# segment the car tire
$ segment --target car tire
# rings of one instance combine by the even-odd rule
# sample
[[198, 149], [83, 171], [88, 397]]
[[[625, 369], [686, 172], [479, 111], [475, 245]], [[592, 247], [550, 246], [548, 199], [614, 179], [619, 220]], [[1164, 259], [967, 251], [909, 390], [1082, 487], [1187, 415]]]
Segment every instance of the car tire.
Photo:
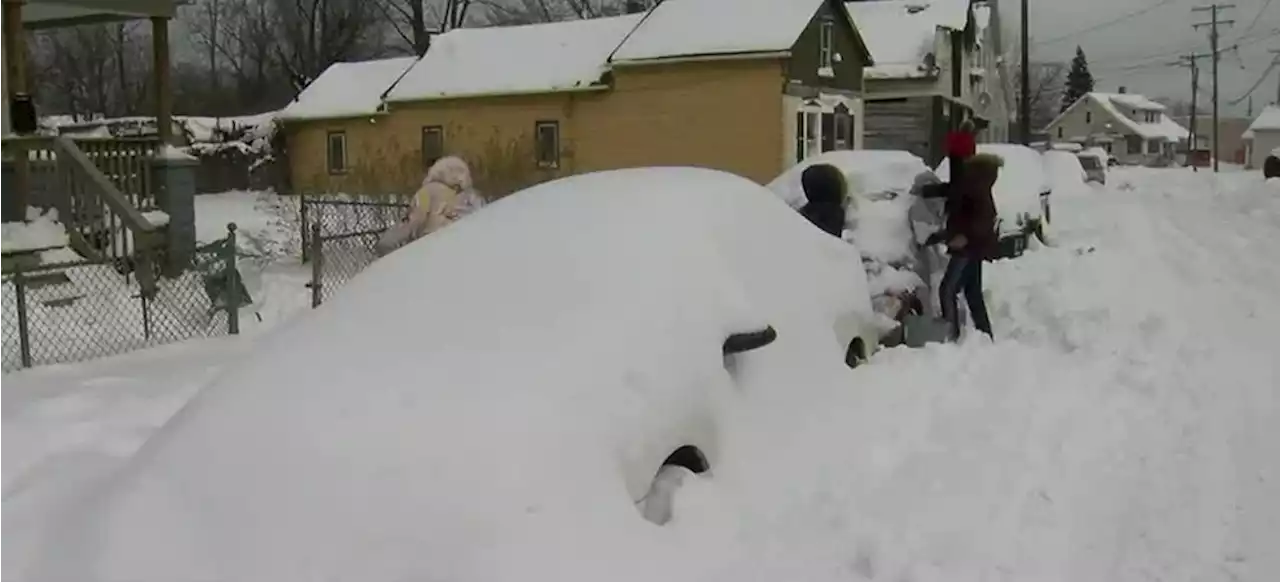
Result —
[[677, 491], [689, 480], [699, 478], [698, 474], [687, 468], [679, 465], [668, 464], [662, 466], [656, 474], [648, 492], [636, 505], [642, 517], [651, 523], [661, 526], [666, 524], [672, 519], [674, 511], [674, 499]]
[[850, 369], [855, 369], [867, 361], [867, 352], [862, 338], [854, 338], [850, 343], [846, 351], [845, 362]]

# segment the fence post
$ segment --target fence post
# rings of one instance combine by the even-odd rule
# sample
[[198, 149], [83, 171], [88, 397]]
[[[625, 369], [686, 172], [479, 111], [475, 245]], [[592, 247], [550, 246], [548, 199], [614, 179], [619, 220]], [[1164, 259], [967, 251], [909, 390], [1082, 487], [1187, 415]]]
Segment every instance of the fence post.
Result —
[[227, 225], [227, 235], [224, 250], [224, 267], [227, 274], [225, 282], [224, 297], [224, 305], [227, 311], [228, 325], [228, 333], [234, 335], [239, 334], [239, 307], [240, 291], [239, 276], [236, 262], [237, 246], [237, 225], [232, 222]]
[[15, 267], [13, 279], [17, 304], [16, 309], [17, 313], [21, 364], [23, 368], [30, 368], [32, 364], [29, 331], [29, 324], [27, 307], [25, 275], [20, 261], [14, 261], [19, 264]]
[[304, 193], [299, 194], [300, 214], [300, 221], [301, 259], [303, 264], [307, 263], [310, 258], [310, 249], [308, 212], [307, 195]]
[[319, 307], [322, 301], [323, 279], [323, 264], [324, 260], [322, 244], [321, 230], [321, 226], [318, 221], [310, 226], [311, 236], [310, 240], [311, 246], [312, 281], [309, 285], [312, 297], [312, 305], [313, 309]]

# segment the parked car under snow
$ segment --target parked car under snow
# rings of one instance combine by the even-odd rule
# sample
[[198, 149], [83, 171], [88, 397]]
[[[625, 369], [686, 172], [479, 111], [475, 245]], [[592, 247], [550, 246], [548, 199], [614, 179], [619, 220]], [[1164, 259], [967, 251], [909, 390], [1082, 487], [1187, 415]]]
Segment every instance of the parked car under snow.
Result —
[[[1020, 144], [987, 144], [978, 144], [978, 153], [991, 153], [999, 156], [1005, 161], [993, 191], [994, 200], [997, 206], [1000, 241], [1000, 258], [1010, 258], [1022, 255], [1032, 235], [1044, 240], [1045, 226], [1051, 222], [1051, 186], [1041, 153]], [[949, 159], [944, 159], [936, 170], [937, 177], [945, 181], [950, 177]]]
[[670, 515], [672, 490], [697, 472], [709, 478], [721, 456], [716, 436], [738, 391], [776, 391], [785, 400], [818, 384], [843, 385], [848, 360], [863, 361], [879, 333], [854, 248], [816, 230], [766, 189], [736, 175], [694, 168], [649, 168], [587, 174], [544, 183], [512, 196], [377, 261], [323, 306], [276, 332], [174, 416], [109, 483], [87, 493], [75, 511], [53, 515], [23, 580], [170, 582], [181, 580], [439, 580], [499, 582], [526, 580], [651, 580], [668, 578], [670, 565], [660, 557], [676, 547], [652, 528]]
[[[806, 202], [800, 179], [804, 169], [816, 164], [830, 164], [842, 170], [850, 189], [846, 237], [859, 250], [869, 281], [869, 291], [876, 313], [900, 323], [909, 314], [931, 311], [933, 293], [943, 266], [943, 259], [935, 250], [924, 247], [922, 243], [942, 225], [944, 200], [921, 198], [921, 187], [939, 182], [931, 169], [918, 157], [908, 152], [889, 150], [844, 150], [828, 152], [814, 156], [789, 169], [767, 186], [794, 208], [800, 208]], [[882, 343], [895, 346], [903, 341], [902, 325], [886, 330]]]

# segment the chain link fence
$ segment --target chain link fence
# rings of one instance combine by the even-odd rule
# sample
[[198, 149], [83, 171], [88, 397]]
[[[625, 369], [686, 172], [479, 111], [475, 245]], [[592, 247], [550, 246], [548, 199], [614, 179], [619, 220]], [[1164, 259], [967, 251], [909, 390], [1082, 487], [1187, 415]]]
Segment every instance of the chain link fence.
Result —
[[311, 262], [312, 278], [308, 285], [311, 291], [312, 307], [318, 307], [340, 287], [377, 259], [376, 245], [379, 238], [386, 230], [407, 219], [410, 205], [405, 198], [393, 196], [365, 197], [304, 195], [301, 200], [303, 260]]
[[229, 225], [227, 237], [196, 249], [190, 267], [174, 277], [155, 277], [155, 257], [146, 255], [125, 268], [117, 262], [86, 259], [66, 250], [51, 251], [56, 257], [6, 257], [6, 268], [0, 288], [3, 310], [3, 371], [48, 364], [75, 362], [195, 338], [239, 333], [238, 308], [250, 302], [236, 267], [235, 225]]

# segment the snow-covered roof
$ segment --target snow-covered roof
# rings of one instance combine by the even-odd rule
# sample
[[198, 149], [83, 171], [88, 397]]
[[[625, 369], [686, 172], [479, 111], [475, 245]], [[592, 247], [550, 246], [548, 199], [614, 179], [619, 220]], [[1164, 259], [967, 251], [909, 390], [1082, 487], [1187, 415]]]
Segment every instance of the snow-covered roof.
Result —
[[[1164, 113], [1164, 106], [1141, 95], [1129, 94], [1116, 94], [1093, 92], [1088, 96], [1110, 113], [1132, 133], [1146, 139], [1163, 139], [1174, 141], [1189, 138], [1189, 131], [1174, 121]], [[1135, 109], [1145, 112], [1158, 112], [1158, 121], [1154, 122], [1140, 121], [1129, 116], [1129, 112]]]
[[668, 0], [655, 7], [613, 55], [613, 61], [636, 61], [708, 55], [788, 51], [793, 46], [825, 0]]
[[1248, 128], [1242, 135], [1242, 139], [1252, 139], [1256, 131], [1265, 131], [1280, 130], [1280, 106], [1272, 105], [1268, 105], [1262, 111], [1253, 121]]
[[[1055, 127], [1064, 117], [1083, 103], [1094, 102], [1107, 112], [1123, 126], [1123, 133], [1136, 135], [1144, 139], [1161, 139], [1172, 141], [1188, 139], [1190, 132], [1164, 113], [1165, 106], [1141, 95], [1126, 93], [1091, 92], [1079, 99], [1050, 123], [1049, 128]], [[1130, 116], [1133, 110], [1158, 113], [1158, 119], [1154, 122], [1141, 121]]]
[[303, 90], [296, 99], [281, 111], [280, 118], [286, 120], [305, 120], [370, 115], [376, 113], [381, 106], [383, 95], [417, 59], [416, 57], [398, 57], [389, 59], [333, 64]]
[[501, 94], [553, 92], [585, 88], [598, 83], [606, 70], [609, 55], [640, 20], [641, 14], [614, 17], [519, 26], [459, 29], [434, 37], [431, 48], [422, 59], [415, 63], [387, 95], [387, 101], [406, 101], [436, 98]]
[[925, 57], [936, 50], [937, 29], [965, 30], [968, 20], [968, 0], [878, 0], [847, 2], [846, 5], [876, 64], [864, 69], [864, 77], [871, 79], [921, 78], [932, 75], [935, 70], [925, 65]]

